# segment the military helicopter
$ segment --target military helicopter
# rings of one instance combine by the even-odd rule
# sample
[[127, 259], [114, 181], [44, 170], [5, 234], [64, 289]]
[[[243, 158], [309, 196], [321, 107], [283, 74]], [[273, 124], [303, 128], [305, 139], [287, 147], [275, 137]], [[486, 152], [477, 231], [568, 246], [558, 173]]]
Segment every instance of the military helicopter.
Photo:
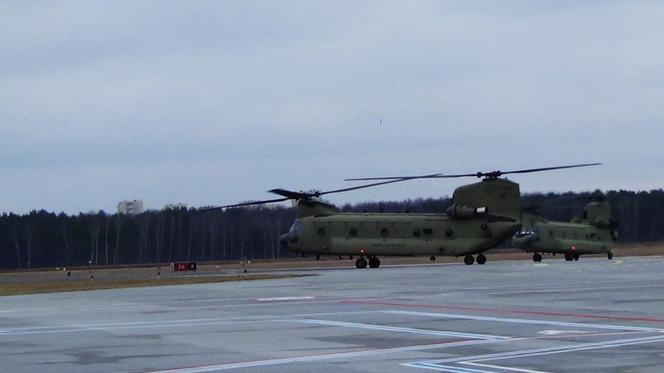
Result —
[[533, 261], [542, 262], [542, 253], [563, 254], [566, 261], [579, 260], [580, 255], [591, 254], [606, 254], [610, 261], [613, 257], [611, 247], [617, 236], [618, 222], [612, 219], [610, 205], [605, 196], [599, 192], [589, 197], [590, 201], [585, 207], [582, 218], [573, 218], [569, 223], [546, 220], [534, 214], [526, 213], [523, 217], [523, 226], [514, 236], [512, 241], [515, 246], [527, 252], [533, 252]]
[[[358, 257], [355, 262], [356, 268], [378, 268], [380, 264], [379, 256], [430, 256], [432, 261], [437, 256], [463, 256], [465, 265], [482, 264], [487, 260], [483, 252], [502, 243], [514, 235], [521, 227], [520, 193], [518, 184], [500, 176], [510, 174], [518, 174], [597, 165], [595, 163], [519, 170], [482, 172], [452, 175], [435, 174], [414, 176], [380, 177], [348, 179], [348, 181], [373, 179], [373, 183], [327, 191], [298, 192], [282, 189], [273, 189], [268, 192], [282, 196], [279, 198], [221, 206], [211, 208], [234, 208], [293, 200], [296, 208], [296, 218], [288, 232], [280, 236], [279, 241], [281, 246], [296, 253], [314, 255], [318, 259], [323, 255]], [[446, 210], [446, 214], [424, 213], [413, 214], [385, 213], [342, 213], [335, 211], [334, 206], [322, 200], [321, 196], [417, 179], [456, 178], [476, 177], [484, 180], [456, 188], [453, 194], [452, 203]]]

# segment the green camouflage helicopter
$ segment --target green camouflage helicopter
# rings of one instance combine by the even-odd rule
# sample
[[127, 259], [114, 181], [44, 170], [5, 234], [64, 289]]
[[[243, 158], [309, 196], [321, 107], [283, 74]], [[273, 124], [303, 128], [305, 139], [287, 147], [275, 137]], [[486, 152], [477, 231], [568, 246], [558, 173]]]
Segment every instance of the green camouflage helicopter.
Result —
[[[428, 256], [433, 260], [438, 256], [464, 256], [464, 264], [485, 264], [486, 258], [483, 252], [509, 239], [521, 228], [521, 214], [519, 185], [500, 176], [508, 174], [517, 174], [596, 165], [595, 163], [521, 170], [482, 172], [454, 175], [435, 174], [418, 176], [382, 177], [351, 179], [346, 180], [381, 180], [373, 183], [327, 191], [296, 192], [283, 189], [273, 189], [268, 192], [279, 194], [281, 198], [214, 207], [211, 208], [232, 208], [294, 200], [296, 208], [296, 218], [288, 232], [279, 237], [280, 246], [302, 255], [315, 255], [318, 259], [323, 255], [358, 257], [355, 263], [357, 268], [378, 268], [380, 264], [379, 256]], [[321, 196], [417, 179], [454, 178], [471, 177], [483, 178], [482, 181], [459, 187], [453, 193], [452, 203], [444, 214], [428, 213], [343, 213], [335, 211], [334, 206], [320, 199]]]
[[610, 205], [605, 196], [596, 192], [590, 199], [591, 201], [585, 206], [582, 219], [574, 218], [570, 223], [550, 221], [533, 214], [525, 213], [522, 220], [523, 226], [514, 236], [512, 241], [515, 246], [527, 252], [533, 252], [533, 261], [541, 262], [543, 253], [558, 254], [564, 254], [566, 261], [578, 260], [581, 255], [592, 254], [606, 254], [609, 260], [613, 258], [612, 246], [617, 237], [618, 222], [612, 219]]

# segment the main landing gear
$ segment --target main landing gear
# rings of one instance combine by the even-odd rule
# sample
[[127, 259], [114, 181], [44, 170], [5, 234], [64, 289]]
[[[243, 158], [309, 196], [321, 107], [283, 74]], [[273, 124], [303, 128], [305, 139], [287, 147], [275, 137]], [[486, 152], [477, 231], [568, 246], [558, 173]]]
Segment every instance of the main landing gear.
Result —
[[534, 253], [533, 256], [533, 261], [536, 262], [541, 262], [542, 260], [542, 255], [539, 253]]
[[612, 252], [608, 252], [607, 256], [609, 260], [612, 260], [613, 258], [613, 254]]
[[475, 260], [476, 262], [481, 265], [485, 264], [487, 259], [485, 255], [481, 254], [478, 254], [476, 259], [471, 255], [466, 255], [464, 258], [464, 262], [466, 265], [470, 265], [474, 264]]
[[566, 261], [578, 261], [580, 256], [578, 255], [580, 254], [565, 253], [565, 255], [564, 256]]
[[380, 265], [380, 260], [375, 256], [369, 256], [369, 260], [367, 261], [364, 257], [360, 257], [360, 258], [356, 260], [356, 267], [361, 269], [362, 268], [366, 268], [368, 264], [370, 268], [378, 268]]

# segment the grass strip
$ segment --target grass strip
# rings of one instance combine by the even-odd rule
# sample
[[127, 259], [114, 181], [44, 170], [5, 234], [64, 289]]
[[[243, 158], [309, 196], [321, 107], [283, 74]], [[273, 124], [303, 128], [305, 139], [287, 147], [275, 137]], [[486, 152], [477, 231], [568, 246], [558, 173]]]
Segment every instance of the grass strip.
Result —
[[0, 296], [19, 295], [46, 293], [97, 290], [106, 289], [129, 288], [159, 286], [180, 285], [254, 280], [277, 279], [310, 276], [310, 275], [243, 274], [241, 275], [230, 275], [168, 278], [154, 279], [120, 279], [98, 280], [88, 280], [54, 281], [27, 283], [10, 283], [0, 284]]

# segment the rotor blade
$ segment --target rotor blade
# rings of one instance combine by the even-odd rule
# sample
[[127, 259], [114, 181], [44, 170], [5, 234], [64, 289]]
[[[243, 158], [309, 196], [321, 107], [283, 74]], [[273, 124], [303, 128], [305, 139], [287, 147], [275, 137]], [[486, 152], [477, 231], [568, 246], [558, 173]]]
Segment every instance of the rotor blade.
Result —
[[289, 199], [298, 199], [305, 198], [309, 195], [307, 193], [290, 191], [285, 189], [277, 188], [275, 189], [269, 190], [268, 192], [274, 193], [280, 195]]
[[408, 180], [413, 179], [426, 178], [439, 176], [443, 176], [442, 172], [441, 173], [426, 175], [412, 176], [394, 176], [376, 177], [354, 178], [348, 178], [343, 180], [346, 181], [362, 181], [381, 180], [385, 180], [404, 179]]
[[272, 199], [270, 200], [252, 201], [242, 203], [227, 205], [207, 207], [201, 208], [197, 210], [202, 211], [230, 208], [257, 205], [272, 203], [287, 201], [292, 198], [285, 198]]
[[461, 174], [441, 174], [443, 173], [418, 176], [413, 176], [397, 177], [399, 176], [381, 177], [357, 178], [345, 179], [345, 181], [388, 180], [401, 180], [401, 181], [414, 179], [437, 178], [449, 178], [472, 177], [498, 177], [507, 174], [528, 173], [555, 170], [600, 165], [602, 163], [590, 163], [586, 164], [581, 164], [549, 167], [515, 170], [506, 171], [504, 172], [499, 170], [487, 172], [481, 172]]
[[[360, 185], [358, 186], [343, 188], [329, 191], [319, 192], [316, 193], [315, 196], [319, 196], [327, 194], [338, 193], [367, 188], [399, 182], [426, 177], [427, 176], [410, 176], [408, 177], [402, 177], [374, 183]], [[435, 175], [440, 175], [439, 173]]]
[[561, 169], [565, 169], [591, 166], [602, 165], [602, 163], [588, 163], [586, 164], [581, 164], [561, 166], [547, 167], [541, 168], [537, 168], [518, 170], [507, 171], [503, 172], [501, 171], [497, 171], [504, 175], [505, 174], [527, 173], [536, 172], [555, 170]]

